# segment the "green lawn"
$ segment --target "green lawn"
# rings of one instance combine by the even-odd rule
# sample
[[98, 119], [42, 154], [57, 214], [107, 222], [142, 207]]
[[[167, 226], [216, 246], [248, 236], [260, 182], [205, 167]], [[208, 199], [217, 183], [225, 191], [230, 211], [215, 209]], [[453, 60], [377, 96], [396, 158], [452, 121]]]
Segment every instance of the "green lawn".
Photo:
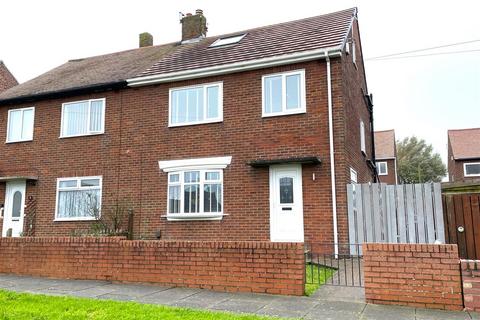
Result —
[[320, 286], [322, 284], [332, 277], [335, 272], [335, 269], [326, 267], [322, 267], [315, 264], [308, 263], [306, 266], [306, 276], [305, 295], [309, 296], [316, 292]]
[[0, 290], [0, 319], [5, 320], [30, 320], [71, 319], [78, 320], [83, 319], [94, 320], [104, 320], [108, 319], [123, 320], [129, 320], [133, 319], [138, 320], [144, 319], [152, 320], [156, 319], [169, 320], [174, 320], [178, 319], [187, 320], [214, 320], [218, 319], [227, 320], [245, 320], [276, 319], [274, 318], [233, 314], [218, 312], [200, 311], [196, 311], [189, 309], [141, 304], [130, 302], [122, 302], [79, 298], [61, 297], [27, 294], [22, 294]]

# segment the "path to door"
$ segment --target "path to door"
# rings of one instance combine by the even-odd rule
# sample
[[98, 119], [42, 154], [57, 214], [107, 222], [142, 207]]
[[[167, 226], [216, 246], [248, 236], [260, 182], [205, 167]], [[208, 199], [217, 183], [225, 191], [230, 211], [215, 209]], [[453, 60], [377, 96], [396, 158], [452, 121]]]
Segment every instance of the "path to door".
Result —
[[[329, 287], [324, 287], [312, 297], [293, 297], [258, 294], [230, 293], [223, 293], [197, 289], [176, 288], [146, 285], [118, 284], [101, 281], [67, 280], [59, 280], [21, 276], [5, 275], [0, 274], [0, 288], [13, 291], [52, 295], [69, 296], [126, 301], [203, 309], [285, 317], [309, 319], [336, 320], [366, 319], [375, 320], [419, 319], [432, 320], [480, 319], [480, 313], [450, 312], [390, 306], [370, 305], [363, 302], [347, 301], [341, 300], [341, 296], [328, 295]], [[363, 290], [360, 288], [346, 288], [352, 290]]]

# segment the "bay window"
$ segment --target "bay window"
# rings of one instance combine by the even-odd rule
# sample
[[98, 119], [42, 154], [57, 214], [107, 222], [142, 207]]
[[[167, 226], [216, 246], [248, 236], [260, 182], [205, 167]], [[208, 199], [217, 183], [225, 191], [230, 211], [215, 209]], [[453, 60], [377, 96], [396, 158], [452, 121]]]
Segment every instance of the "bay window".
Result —
[[212, 83], [203, 85], [181, 88], [170, 89], [169, 118], [169, 126], [179, 126], [206, 123], [215, 122], [219, 122], [223, 120], [223, 87], [222, 83]]
[[59, 221], [66, 220], [94, 220], [100, 217], [102, 185], [102, 177], [77, 177], [75, 178], [61, 178], [57, 179], [57, 200], [55, 220]]
[[62, 108], [61, 137], [70, 137], [99, 134], [104, 133], [105, 107], [105, 99], [91, 99], [93, 100], [77, 101], [78, 102], [63, 103]]

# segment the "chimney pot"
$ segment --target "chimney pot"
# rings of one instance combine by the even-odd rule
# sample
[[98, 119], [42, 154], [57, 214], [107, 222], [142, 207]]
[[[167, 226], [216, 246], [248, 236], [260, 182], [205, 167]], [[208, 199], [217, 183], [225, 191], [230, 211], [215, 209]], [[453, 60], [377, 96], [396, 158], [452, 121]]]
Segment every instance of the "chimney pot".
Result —
[[146, 47], [153, 46], [153, 37], [150, 33], [146, 32], [139, 34], [139, 47]]
[[200, 39], [205, 37], [207, 32], [207, 22], [206, 18], [203, 14], [203, 10], [197, 9], [194, 16], [193, 14], [187, 12], [186, 16], [181, 19], [182, 29], [182, 42], [190, 42], [189, 40], [193, 41], [196, 39]]

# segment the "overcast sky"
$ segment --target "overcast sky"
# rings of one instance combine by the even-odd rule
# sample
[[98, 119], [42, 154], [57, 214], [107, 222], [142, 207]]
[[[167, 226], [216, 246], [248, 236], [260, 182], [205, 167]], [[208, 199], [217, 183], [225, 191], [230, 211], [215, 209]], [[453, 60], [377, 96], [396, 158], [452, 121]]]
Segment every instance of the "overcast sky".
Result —
[[[204, 0], [150, 1], [146, 0], [124, 1], [106, 1], [2, 0], [0, 26], [0, 57], [19, 80], [24, 82], [71, 59], [96, 55], [134, 48], [138, 45], [138, 34], [147, 31], [153, 34], [155, 44], [178, 41], [180, 36], [179, 12], [193, 12], [198, 8], [203, 9], [209, 25], [209, 36], [317, 15], [357, 6], [369, 90], [374, 96], [376, 130], [395, 128], [397, 139], [414, 134], [433, 144], [436, 151], [446, 160], [447, 128], [480, 127], [480, 51], [465, 53], [373, 61], [368, 58], [394, 53], [480, 39], [480, 1], [424, 1], [393, 1], [355, 0], [274, 1], [244, 0], [240, 2]], [[417, 53], [422, 54], [457, 51], [480, 50], [480, 41], [470, 44]]]

